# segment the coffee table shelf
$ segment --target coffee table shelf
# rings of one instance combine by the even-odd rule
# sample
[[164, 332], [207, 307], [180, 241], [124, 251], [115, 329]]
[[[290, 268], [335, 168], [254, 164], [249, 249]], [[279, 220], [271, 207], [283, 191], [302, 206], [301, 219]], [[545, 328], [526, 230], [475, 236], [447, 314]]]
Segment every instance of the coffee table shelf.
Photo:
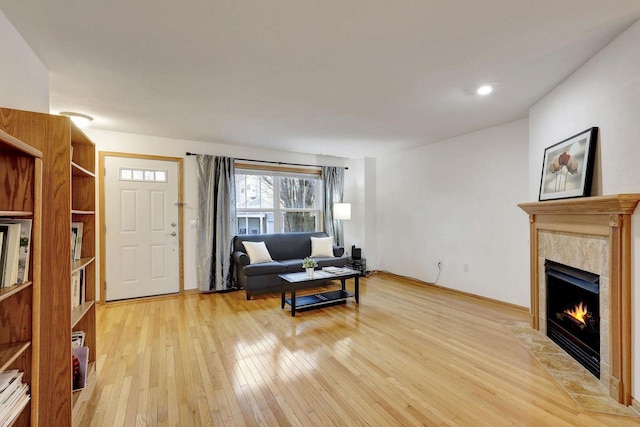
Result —
[[[316, 308], [345, 303], [348, 298], [355, 297], [355, 294], [346, 290], [339, 290], [317, 293], [312, 295], [298, 296], [296, 297], [295, 306], [296, 310], [303, 310], [309, 308]], [[285, 301], [287, 304], [292, 305], [291, 298], [286, 298]]]
[[[312, 277], [306, 276], [306, 273], [293, 273], [280, 275], [281, 283], [281, 308], [284, 309], [286, 304], [291, 305], [291, 313], [294, 317], [297, 310], [301, 310], [331, 306], [331, 305], [344, 304], [348, 298], [355, 298], [356, 303], [359, 303], [359, 272], [351, 269], [345, 268], [342, 273], [334, 274], [319, 270], [314, 272]], [[312, 283], [320, 283], [326, 281], [335, 279], [341, 281], [341, 289], [326, 291], [308, 295], [296, 296], [296, 288], [300, 285]], [[346, 279], [354, 279], [354, 293], [346, 289]], [[291, 298], [286, 298], [286, 294], [287, 286], [290, 290], [291, 294]]]

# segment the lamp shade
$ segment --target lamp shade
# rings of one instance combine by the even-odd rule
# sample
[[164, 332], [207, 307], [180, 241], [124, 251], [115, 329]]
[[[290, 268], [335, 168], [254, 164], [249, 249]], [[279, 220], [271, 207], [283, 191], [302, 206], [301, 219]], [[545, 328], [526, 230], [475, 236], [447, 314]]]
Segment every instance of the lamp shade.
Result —
[[334, 219], [345, 220], [351, 220], [351, 203], [333, 203], [333, 215]]

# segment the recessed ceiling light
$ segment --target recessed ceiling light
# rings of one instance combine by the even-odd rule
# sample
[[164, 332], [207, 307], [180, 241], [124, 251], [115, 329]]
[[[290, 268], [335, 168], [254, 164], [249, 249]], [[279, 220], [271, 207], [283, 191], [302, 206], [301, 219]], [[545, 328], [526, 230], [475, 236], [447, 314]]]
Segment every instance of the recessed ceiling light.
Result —
[[78, 127], [83, 128], [87, 127], [93, 120], [94, 119], [90, 116], [84, 114], [72, 112], [59, 112], [60, 115], [69, 117]]
[[477, 91], [477, 94], [484, 96], [489, 94], [493, 92], [494, 88], [494, 85], [489, 84], [485, 84], [478, 87]]

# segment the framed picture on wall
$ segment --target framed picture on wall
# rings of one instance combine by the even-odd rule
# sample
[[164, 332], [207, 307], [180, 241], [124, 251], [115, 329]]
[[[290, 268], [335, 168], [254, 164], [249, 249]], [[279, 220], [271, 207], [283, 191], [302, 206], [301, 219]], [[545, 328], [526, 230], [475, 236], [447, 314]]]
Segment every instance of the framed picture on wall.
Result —
[[541, 179], [539, 198], [540, 201], [590, 196], [592, 182], [595, 152], [598, 134], [598, 127], [593, 127], [551, 146], [545, 149]]

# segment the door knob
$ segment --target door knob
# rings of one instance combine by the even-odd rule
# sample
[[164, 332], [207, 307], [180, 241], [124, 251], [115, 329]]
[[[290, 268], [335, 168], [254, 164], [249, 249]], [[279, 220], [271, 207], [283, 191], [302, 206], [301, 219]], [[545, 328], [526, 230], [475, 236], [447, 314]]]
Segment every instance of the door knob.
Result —
[[177, 234], [175, 231], [171, 233], [166, 234], [172, 236], [176, 236]]

